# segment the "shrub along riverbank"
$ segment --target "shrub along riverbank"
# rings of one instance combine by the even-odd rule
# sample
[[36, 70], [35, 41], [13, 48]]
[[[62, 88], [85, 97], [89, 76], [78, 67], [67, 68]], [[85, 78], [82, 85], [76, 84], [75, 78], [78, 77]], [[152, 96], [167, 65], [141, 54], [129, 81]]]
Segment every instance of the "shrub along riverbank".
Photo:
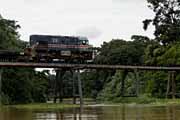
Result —
[[147, 98], [143, 97], [120, 97], [113, 100], [109, 101], [102, 101], [98, 103], [109, 104], [142, 104], [153, 105], [157, 106], [161, 105], [159, 106], [164, 105], [162, 106], [166, 105], [170, 105], [173, 104], [180, 105], [180, 99], [165, 99], [151, 98], [145, 97]]
[[[159, 106], [176, 105], [180, 105], [180, 99], [164, 99], [152, 98], [145, 96], [142, 96], [138, 97], [119, 97], [114, 99], [103, 101], [102, 100], [100, 101], [98, 100], [96, 101], [90, 98], [87, 99], [86, 97], [84, 100], [84, 107], [89, 106], [99, 105], [102, 106], [106, 106], [110, 105], [110, 106], [126, 104], [129, 105], [133, 104], [153, 106]], [[35, 103], [27, 104], [9, 105], [1, 105], [1, 108], [13, 108], [17, 109], [34, 110], [62, 110], [70, 108], [76, 108], [81, 106], [77, 104], [66, 103], [66, 102], [64, 103]]]
[[[125, 98], [120, 98], [115, 100], [109, 101], [100, 101], [96, 104], [102, 103], [102, 106], [110, 105], [114, 105], [131, 104], [147, 105], [154, 106], [159, 106], [176, 105], [180, 105], [180, 99], [164, 99], [150, 98], [146, 98], [138, 97], [140, 98], [132, 97], [127, 97]], [[58, 110], [56, 109], [62, 110], [70, 108], [75, 108], [79, 107], [79, 105], [59, 103], [34, 103], [32, 104], [13, 105], [5, 105], [1, 107], [10, 108], [20, 109], [33, 110]], [[85, 104], [84, 107], [89, 106], [91, 105]], [[94, 103], [93, 105], [95, 105]]]

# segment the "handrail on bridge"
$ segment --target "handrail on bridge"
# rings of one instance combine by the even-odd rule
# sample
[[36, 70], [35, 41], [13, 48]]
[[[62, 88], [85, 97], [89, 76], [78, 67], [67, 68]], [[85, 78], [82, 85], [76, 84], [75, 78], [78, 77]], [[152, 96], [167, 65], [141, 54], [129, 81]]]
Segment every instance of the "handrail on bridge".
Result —
[[25, 67], [42, 68], [68, 68], [77, 69], [75, 68], [82, 69], [110, 69], [114, 70], [118, 69], [123, 70], [135, 70], [133, 69], [142, 70], [150, 70], [167, 71], [180, 71], [180, 66], [167, 67], [165, 66], [143, 66], [137, 65], [139, 66], [127, 65], [113, 65], [97, 64], [74, 64], [58, 63], [37, 63], [21, 62], [0, 62], [0, 67]]

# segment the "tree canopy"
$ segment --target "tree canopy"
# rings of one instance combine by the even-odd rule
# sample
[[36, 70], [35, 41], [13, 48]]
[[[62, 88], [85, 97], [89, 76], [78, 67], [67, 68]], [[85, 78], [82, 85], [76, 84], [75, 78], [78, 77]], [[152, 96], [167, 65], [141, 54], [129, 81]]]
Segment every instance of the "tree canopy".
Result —
[[0, 15], [0, 49], [13, 50], [19, 50], [19, 51], [25, 48], [25, 45], [26, 47], [27, 42], [20, 40], [20, 35], [18, 31], [18, 30], [20, 27], [19, 23], [18, 25], [17, 22], [18, 21], [6, 19], [4, 18]]
[[131, 37], [133, 41], [127, 41], [119, 39], [114, 39], [108, 43], [106, 42], [104, 42], [100, 49], [99, 54], [96, 58], [95, 61], [96, 63], [105, 64], [125, 64], [123, 65], [134, 64], [134, 65], [141, 64], [143, 62], [143, 58], [142, 56], [143, 52], [147, 45], [150, 41], [147, 37], [135, 35]]
[[144, 25], [144, 29], [146, 30], [150, 24], [151, 22], [155, 27], [155, 29], [154, 34], [156, 38], [156, 40], [163, 44], [163, 45], [167, 45], [175, 42], [180, 41], [180, 0], [147, 0], [148, 4], [149, 3], [148, 7], [153, 10], [153, 11], [155, 14], [154, 18], [150, 19], [147, 19], [143, 21]]
[[[2, 94], [2, 99], [0, 99], [4, 104], [13, 104], [20, 103], [39, 102], [45, 102], [46, 98], [45, 98], [47, 91], [47, 86], [48, 80], [47, 75], [43, 72], [38, 72], [31, 68], [3, 68], [2, 81], [2, 92], [0, 92], [1, 96]], [[6, 19], [1, 16], [0, 17], [0, 50], [17, 50], [15, 51], [22, 50], [26, 46], [26, 42], [20, 40], [18, 30], [20, 27], [15, 20], [10, 20]]]

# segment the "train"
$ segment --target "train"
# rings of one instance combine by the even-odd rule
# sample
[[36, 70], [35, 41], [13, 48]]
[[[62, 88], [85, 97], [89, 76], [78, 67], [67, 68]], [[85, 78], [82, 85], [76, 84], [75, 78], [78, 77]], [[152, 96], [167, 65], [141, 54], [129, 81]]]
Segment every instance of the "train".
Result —
[[83, 63], [92, 62], [94, 55], [93, 57], [94, 52], [93, 50], [93, 46], [89, 44], [89, 40], [85, 37], [73, 36], [64, 36], [46, 35], [30, 35], [30, 38], [29, 43], [25, 49], [23, 51], [19, 52], [12, 50], [0, 50], [0, 60], [3, 61], [7, 61], [26, 62], [45, 62], [74, 63]]

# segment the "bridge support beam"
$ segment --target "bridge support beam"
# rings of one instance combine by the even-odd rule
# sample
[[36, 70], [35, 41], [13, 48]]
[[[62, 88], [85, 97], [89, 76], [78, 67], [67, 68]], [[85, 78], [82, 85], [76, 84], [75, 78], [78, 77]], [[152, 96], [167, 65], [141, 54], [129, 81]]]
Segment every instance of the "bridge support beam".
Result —
[[55, 93], [54, 102], [55, 104], [57, 102], [57, 98], [59, 98], [59, 102], [62, 102], [63, 100], [63, 77], [66, 71], [66, 70], [61, 69], [57, 69], [56, 71], [55, 86], [55, 91], [54, 89]]
[[2, 68], [0, 68], [0, 107], [2, 104], [2, 74], [3, 72]]
[[170, 94], [174, 100], [176, 97], [176, 85], [175, 81], [176, 77], [176, 71], [169, 71], [168, 79], [167, 88], [166, 94], [166, 98], [168, 98], [169, 93]]
[[77, 72], [78, 86], [79, 95], [80, 99], [80, 108], [84, 107], [83, 106], [83, 99], [82, 86], [80, 75], [80, 70], [78, 68]]
[[72, 83], [73, 87], [72, 85], [73, 93], [73, 104], [76, 104], [76, 83], [75, 74], [75, 70], [70, 70], [72, 77]]
[[79, 100], [81, 108], [83, 105], [83, 96], [82, 89], [82, 85], [80, 77], [80, 70], [78, 69], [57, 69], [56, 72], [55, 88], [54, 92], [55, 91], [54, 103], [56, 103], [58, 96], [59, 98], [59, 102], [63, 102], [63, 82], [64, 76], [67, 71], [71, 71], [70, 72], [72, 76], [71, 79], [72, 77], [72, 91], [73, 93], [72, 92], [73, 97], [72, 95], [73, 99], [73, 104], [76, 104], [76, 96], [77, 98], [76, 91], [76, 81], [78, 85]]

